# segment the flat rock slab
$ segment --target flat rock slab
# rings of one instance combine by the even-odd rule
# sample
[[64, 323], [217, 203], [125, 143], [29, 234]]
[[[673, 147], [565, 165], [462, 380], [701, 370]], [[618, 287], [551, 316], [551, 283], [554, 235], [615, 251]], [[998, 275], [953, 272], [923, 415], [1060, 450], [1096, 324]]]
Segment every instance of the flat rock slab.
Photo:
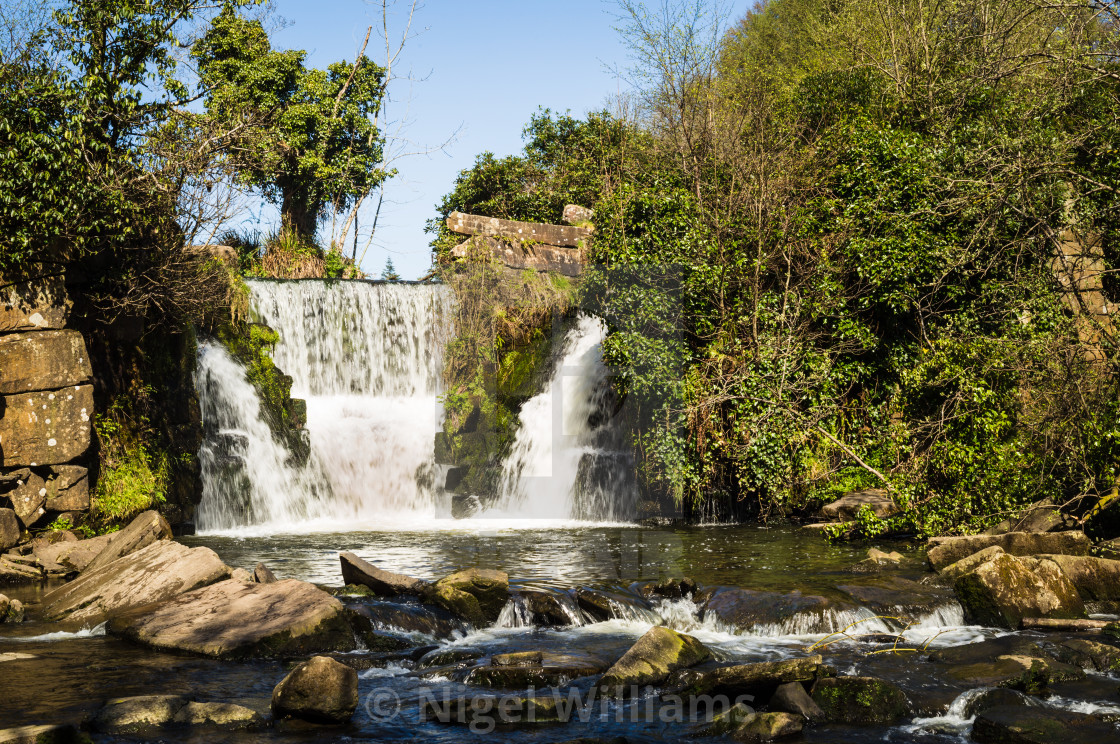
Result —
[[288, 579], [269, 584], [245, 583], [229, 580], [190, 592], [158, 605], [113, 618], [107, 627], [110, 633], [157, 649], [183, 651], [219, 658], [241, 658], [303, 654], [354, 649], [355, 641], [342, 604], [329, 594], [309, 583]]
[[107, 565], [121, 557], [137, 551], [159, 540], [169, 540], [172, 536], [172, 531], [166, 519], [156, 511], [150, 510], [139, 514], [123, 529], [111, 535], [103, 549], [90, 561], [85, 570], [92, 571]]
[[88, 381], [93, 375], [84, 339], [79, 331], [72, 330], [49, 330], [0, 336], [0, 393], [5, 395], [29, 391], [56, 390]]
[[491, 657], [489, 665], [478, 666], [471, 670], [466, 679], [467, 683], [501, 688], [520, 689], [562, 685], [576, 679], [601, 673], [608, 667], [607, 662], [593, 655], [581, 653], [520, 652], [512, 654], [501, 654]]
[[1006, 553], [1016, 556], [1027, 556], [1039, 554], [1087, 555], [1091, 544], [1089, 538], [1081, 531], [1067, 531], [1046, 533], [1012, 532], [999, 535], [978, 535], [959, 537], [941, 537], [931, 539], [927, 544], [929, 563], [937, 571], [990, 546], [999, 546]]
[[0, 744], [87, 744], [91, 740], [71, 725], [31, 725], [0, 730]]
[[591, 228], [522, 222], [462, 213], [455, 211], [448, 216], [446, 223], [449, 230], [456, 233], [468, 235], [478, 235], [547, 244], [551, 246], [578, 247], [586, 244], [594, 232]]
[[116, 533], [73, 542], [62, 542], [36, 547], [35, 552], [36, 557], [44, 564], [57, 564], [74, 571], [79, 572], [84, 572], [94, 558], [104, 550]]
[[167, 726], [182, 725], [199, 726], [203, 725], [216, 726], [229, 729], [244, 728], [261, 724], [264, 719], [253, 710], [236, 704], [212, 702], [195, 702], [181, 696], [169, 695], [152, 695], [112, 699], [107, 702], [92, 721], [92, 728], [100, 732], [116, 734], [142, 733]]
[[94, 624], [141, 606], [163, 601], [228, 578], [230, 570], [212, 550], [204, 547], [189, 548], [173, 541], [159, 541], [98, 569], [88, 571], [72, 582], [62, 585], [44, 596], [40, 612], [45, 619]]

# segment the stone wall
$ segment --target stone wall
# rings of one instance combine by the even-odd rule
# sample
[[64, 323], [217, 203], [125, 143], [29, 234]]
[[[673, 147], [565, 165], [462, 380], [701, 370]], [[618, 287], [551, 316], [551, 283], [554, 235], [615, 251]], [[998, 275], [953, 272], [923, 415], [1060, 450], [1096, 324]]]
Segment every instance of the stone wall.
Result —
[[71, 306], [61, 280], [52, 280], [10, 285], [0, 291], [0, 528], [0, 550], [7, 549], [26, 539], [29, 528], [46, 526], [58, 516], [88, 511], [90, 504], [89, 476], [85, 457], [91, 446], [93, 403], [92, 369], [85, 341], [80, 331], [65, 328]]
[[593, 232], [592, 228], [583, 226], [592, 216], [592, 210], [569, 204], [564, 211], [566, 220], [582, 223], [575, 225], [557, 225], [521, 222], [454, 212], [446, 220], [447, 228], [453, 232], [472, 237], [450, 250], [454, 258], [468, 259], [478, 256], [495, 258], [511, 270], [551, 271], [570, 277], [580, 276], [585, 258], [585, 250], [589, 247]]

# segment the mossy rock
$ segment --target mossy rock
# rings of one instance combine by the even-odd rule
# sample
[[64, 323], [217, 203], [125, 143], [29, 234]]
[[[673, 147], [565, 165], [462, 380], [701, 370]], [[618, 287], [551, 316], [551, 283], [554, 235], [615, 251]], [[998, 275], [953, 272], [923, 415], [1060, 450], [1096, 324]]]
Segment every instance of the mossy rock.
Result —
[[782, 712], [755, 713], [730, 732], [730, 736], [736, 741], [751, 744], [769, 742], [797, 735], [801, 733], [804, 724], [801, 716]]
[[966, 619], [977, 624], [1016, 629], [1024, 617], [1038, 617], [1070, 619], [1087, 617], [1085, 607], [1076, 589], [1055, 564], [1049, 561], [1035, 561], [1020, 559], [1005, 553], [998, 555], [955, 580], [954, 590], [965, 611]]
[[911, 715], [911, 705], [902, 690], [888, 682], [870, 677], [845, 676], [817, 679], [811, 690], [811, 696], [824, 712], [825, 718], [829, 722], [859, 725], [890, 724]]
[[977, 715], [971, 734], [973, 740], [982, 744], [1053, 744], [1058, 741], [1064, 744], [1096, 744], [1118, 741], [1116, 726], [1091, 715], [1053, 708], [1013, 705], [992, 708]]
[[599, 689], [605, 696], [627, 696], [637, 687], [662, 683], [675, 671], [693, 666], [707, 660], [711, 654], [708, 648], [696, 638], [661, 626], [655, 626], [644, 635], [604, 674], [599, 683]]
[[423, 596], [425, 601], [438, 605], [479, 628], [496, 621], [509, 598], [508, 575], [501, 571], [473, 568], [452, 574], [439, 580], [427, 588]]
[[1103, 673], [1109, 673], [1120, 672], [1120, 649], [1112, 645], [1085, 639], [1071, 639], [1062, 642], [1053, 649], [1058, 660], [1085, 669], [1089, 669]]

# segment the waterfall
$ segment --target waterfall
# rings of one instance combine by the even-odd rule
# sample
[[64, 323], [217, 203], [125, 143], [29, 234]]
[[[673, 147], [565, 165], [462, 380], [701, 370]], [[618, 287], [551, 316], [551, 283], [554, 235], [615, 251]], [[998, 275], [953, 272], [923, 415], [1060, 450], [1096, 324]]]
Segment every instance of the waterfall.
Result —
[[[322, 520], [351, 529], [357, 522], [414, 521], [435, 517], [433, 438], [443, 415], [437, 399], [451, 297], [445, 287], [338, 281], [249, 281], [252, 312], [280, 335], [272, 356], [279, 369], [293, 378], [292, 397], [306, 399], [310, 457], [305, 468], [290, 466], [290, 456], [265, 425], [256, 394], [237, 363], [217, 345], [204, 343], [196, 384], [209, 437], [200, 454], [204, 462], [204, 492], [198, 515], [198, 528], [205, 531], [264, 525], [277, 529], [305, 527], [308, 520]], [[231, 457], [244, 465], [239, 478], [221, 470]], [[245, 452], [229, 453], [231, 436]]]
[[520, 411], [518, 432], [503, 466], [498, 503], [488, 511], [491, 516], [503, 516], [604, 521], [622, 521], [634, 518], [638, 493], [633, 478], [633, 461], [617, 442], [617, 434], [610, 425], [612, 394], [600, 348], [606, 332], [598, 319], [580, 315], [575, 326], [565, 336], [561, 358], [542, 392], [527, 401]]
[[321, 516], [329, 496], [309, 469], [293, 465], [291, 454], [285, 446], [275, 439], [263, 412], [256, 389], [248, 379], [244, 367], [217, 342], [203, 341], [199, 344], [198, 363], [193, 377], [207, 434], [199, 453], [202, 472], [203, 492], [196, 517], [201, 530], [228, 529], [250, 524], [294, 522]]
[[[280, 335], [272, 356], [278, 368], [292, 377], [292, 396], [307, 402], [306, 431], [309, 454], [303, 463], [274, 436], [244, 368], [216, 342], [202, 341], [195, 379], [207, 438], [200, 453], [204, 487], [196, 524], [201, 531], [424, 528], [451, 524], [450, 497], [442, 490], [432, 442], [442, 423], [441, 388], [442, 358], [451, 324], [452, 296], [443, 286], [312, 280], [292, 281], [249, 280], [252, 314]], [[543, 391], [523, 405], [518, 433], [502, 469], [499, 495], [480, 516], [490, 519], [623, 521], [634, 518], [636, 499], [632, 460], [619, 444], [611, 420], [613, 397], [599, 348], [605, 332], [599, 321], [582, 316], [563, 338], [557, 365]]]

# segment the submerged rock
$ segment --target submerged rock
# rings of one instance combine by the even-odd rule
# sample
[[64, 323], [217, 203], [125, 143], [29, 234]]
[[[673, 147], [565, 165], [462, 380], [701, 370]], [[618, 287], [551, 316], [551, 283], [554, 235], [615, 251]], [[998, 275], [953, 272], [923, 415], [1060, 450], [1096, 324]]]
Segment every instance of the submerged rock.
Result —
[[113, 618], [107, 627], [110, 633], [157, 649], [185, 651], [220, 658], [295, 655], [335, 650], [352, 650], [356, 645], [342, 603], [310, 583], [289, 579], [266, 585], [224, 581], [180, 596], [174, 599]]
[[79, 731], [73, 725], [50, 725], [32, 725], [13, 728], [0, 729], [0, 744], [91, 744], [92, 740], [85, 734]]
[[1116, 726], [1090, 715], [1051, 708], [1013, 705], [995, 707], [977, 714], [971, 734], [973, 740], [982, 744], [1053, 744], [1058, 741], [1064, 744], [1098, 744], [1120, 740]]
[[992, 546], [999, 546], [1005, 553], [1015, 556], [1027, 556], [1039, 554], [1087, 555], [1091, 544], [1089, 538], [1080, 530], [1048, 533], [1012, 532], [999, 535], [978, 535], [959, 537], [940, 537], [931, 539], [927, 544], [929, 564], [937, 571], [970, 555]]
[[366, 586], [377, 596], [395, 596], [403, 594], [420, 595], [428, 587], [428, 582], [404, 575], [382, 570], [350, 552], [344, 552], [339, 555], [342, 574], [345, 584]]
[[714, 593], [704, 604], [701, 611], [701, 620], [714, 618], [736, 630], [749, 630], [762, 626], [782, 627], [797, 616], [804, 615], [787, 630], [802, 632], [827, 632], [833, 630], [827, 614], [833, 609], [853, 609], [849, 607], [837, 607], [833, 601], [817, 595], [804, 595], [797, 591], [786, 593], [759, 591], [744, 589], [724, 589]]
[[497, 620], [509, 597], [508, 574], [502, 571], [473, 568], [451, 574], [425, 589], [423, 596], [425, 601], [438, 605], [478, 627], [490, 624]]
[[575, 603], [570, 597], [550, 592], [535, 590], [523, 590], [518, 593], [526, 608], [530, 614], [533, 624], [557, 627], [576, 625], [581, 625], [583, 621], [578, 610], [578, 606], [569, 606]]
[[633, 594], [590, 589], [581, 587], [576, 590], [576, 600], [579, 608], [594, 620], [600, 622], [617, 618], [626, 619], [634, 619], [638, 617], [652, 614], [652, 607], [646, 599]]
[[836, 588], [846, 593], [857, 603], [878, 615], [895, 616], [905, 620], [915, 620], [932, 612], [939, 607], [952, 603], [954, 598], [951, 592], [939, 586], [923, 584], [894, 575], [860, 578], [861, 583], [840, 585]]
[[249, 727], [261, 724], [263, 720], [260, 715], [251, 709], [230, 703], [194, 702], [183, 696], [173, 695], [150, 695], [114, 699], [108, 700], [90, 723], [92, 729], [98, 732], [110, 734], [140, 734], [171, 725], [209, 725], [232, 729]]
[[425, 669], [467, 664], [485, 656], [484, 651], [474, 648], [453, 646], [448, 648], [438, 648], [426, 653], [417, 663], [417, 669], [421, 670]]
[[687, 578], [666, 578], [656, 582], [647, 582], [630, 587], [639, 595], [647, 599], [655, 597], [666, 599], [679, 599], [692, 596], [697, 592], [698, 586], [694, 579]]
[[632, 687], [657, 684], [664, 681], [675, 671], [696, 665], [710, 657], [710, 651], [697, 638], [660, 626], [655, 626], [648, 631], [602, 676], [597, 687], [606, 696], [629, 696]]
[[1014, 655], [1002, 655], [991, 661], [955, 666], [946, 672], [946, 677], [956, 683], [968, 687], [1003, 687], [1033, 694], [1041, 692], [1052, 682], [1079, 679], [1085, 676], [1081, 669], [1040, 656]]
[[355, 670], [328, 657], [317, 656], [299, 665], [276, 686], [273, 692], [271, 707], [275, 718], [295, 718], [320, 723], [344, 723], [352, 717], [359, 703], [358, 686], [358, 676]]
[[445, 610], [427, 607], [416, 604], [387, 602], [382, 601], [368, 602], [350, 600], [346, 602], [347, 609], [368, 619], [374, 629], [392, 632], [416, 633], [438, 639], [448, 638], [466, 627], [460, 620]]
[[825, 721], [858, 725], [889, 724], [911, 715], [911, 706], [902, 690], [888, 682], [870, 677], [844, 676], [844, 677], [820, 677], [812, 686], [811, 697], [823, 710]]
[[423, 698], [420, 712], [421, 720], [470, 725], [476, 732], [487, 732], [497, 725], [528, 725], [559, 722], [561, 717], [557, 699], [551, 696], [510, 696], [479, 695], [447, 699]]
[[189, 548], [176, 542], [161, 540], [142, 549], [97, 568], [91, 567], [78, 578], [51, 591], [42, 598], [41, 613], [44, 618], [94, 624], [141, 606], [161, 602], [229, 578], [230, 570], [211, 549], [203, 547]]
[[954, 589], [964, 609], [967, 619], [978, 624], [1017, 629], [1023, 618], [1084, 618], [1087, 613], [1076, 589], [1053, 562], [1036, 560], [1032, 571], [1024, 561], [1005, 553], [997, 556], [956, 579]]
[[769, 742], [797, 735], [802, 732], [804, 720], [801, 716], [783, 712], [769, 712], [767, 713], [756, 713], [745, 720], [729, 732], [730, 737], [736, 741], [751, 744]]
[[963, 709], [962, 714], [964, 718], [971, 718], [989, 709], [1002, 706], [1033, 706], [1040, 707], [1044, 704], [1037, 699], [1019, 691], [1007, 688], [998, 687], [983, 690], [968, 700]]
[[529, 687], [552, 687], [566, 684], [572, 680], [601, 673], [609, 666], [601, 659], [590, 654], [578, 653], [567, 654], [535, 651], [496, 655], [491, 657], [489, 665], [477, 666], [470, 671], [466, 678], [467, 683], [514, 689], [523, 689]]
[[1113, 645], [1085, 639], [1070, 639], [1061, 642], [1053, 649], [1058, 660], [1067, 664], [1071, 664], [1084, 669], [1088, 669], [1106, 674], [1120, 672], [1120, 649]]

